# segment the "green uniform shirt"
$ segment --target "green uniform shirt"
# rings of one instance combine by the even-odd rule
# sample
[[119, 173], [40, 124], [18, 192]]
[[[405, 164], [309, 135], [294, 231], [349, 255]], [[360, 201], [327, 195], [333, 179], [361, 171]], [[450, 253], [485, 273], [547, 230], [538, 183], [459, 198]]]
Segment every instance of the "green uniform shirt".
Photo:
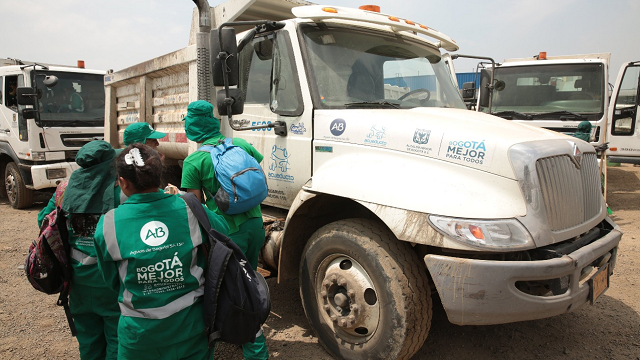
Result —
[[[184, 161], [182, 173], [181, 187], [188, 189], [206, 189], [209, 193], [214, 195], [220, 187], [219, 183], [215, 178], [213, 163], [209, 152], [197, 151], [188, 156]], [[219, 210], [213, 198], [207, 198], [206, 204], [209, 209], [224, 217], [229, 226], [230, 234], [237, 232], [240, 225], [244, 223], [247, 219], [262, 216], [261, 210], [259, 205], [252, 209], [244, 213], [232, 215], [226, 214]], [[256, 159], [259, 163], [263, 160], [263, 156], [250, 144], [245, 140], [238, 138], [233, 138], [232, 143], [240, 147]], [[219, 141], [225, 139], [224, 135], [219, 135], [204, 141], [202, 145], [217, 145]]]
[[[118, 300], [122, 314], [118, 328], [118, 337], [121, 345], [129, 348], [138, 349], [155, 347], [159, 344], [168, 345], [184, 341], [203, 332], [204, 328], [202, 303], [205, 257], [201, 251], [197, 251], [199, 245], [208, 239], [184, 201], [180, 197], [159, 191], [154, 193], [134, 194], [124, 204], [102, 216], [96, 230], [95, 241], [99, 267], [107, 284], [119, 293]], [[213, 228], [228, 235], [228, 227], [223, 218], [205, 209]]]
[[[67, 227], [69, 234], [69, 241], [71, 249], [72, 282], [94, 287], [106, 287], [102, 276], [98, 269], [96, 260], [96, 251], [94, 245], [94, 234], [92, 231], [90, 236], [81, 236], [75, 233], [70, 225], [71, 217], [66, 214]], [[38, 225], [40, 228], [45, 216], [55, 209], [55, 193], [51, 198], [46, 207], [41, 210], [38, 215]], [[121, 191], [119, 185], [114, 188], [114, 208], [118, 207], [120, 203], [126, 201], [126, 196]], [[96, 220], [102, 214], [96, 214]]]

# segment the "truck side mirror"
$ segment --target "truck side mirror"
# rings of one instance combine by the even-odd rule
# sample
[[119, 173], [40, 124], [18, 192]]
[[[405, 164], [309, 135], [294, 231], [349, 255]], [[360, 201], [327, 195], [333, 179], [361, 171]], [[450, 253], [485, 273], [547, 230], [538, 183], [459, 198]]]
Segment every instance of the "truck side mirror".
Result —
[[36, 89], [29, 87], [18, 87], [16, 90], [16, 100], [19, 105], [28, 105], [35, 106], [36, 102]]
[[490, 91], [489, 87], [491, 80], [491, 75], [489, 71], [485, 69], [481, 69], [480, 74], [479, 104], [482, 107], [488, 107], [490, 99]]
[[463, 82], [462, 95], [463, 99], [468, 100], [473, 99], [475, 96], [475, 90], [476, 90], [474, 82], [465, 82], [464, 84]]
[[[235, 29], [233, 28], [211, 29], [210, 38], [211, 58], [213, 82], [214, 86], [225, 86], [224, 79], [227, 76], [228, 81], [227, 85], [233, 86], [238, 84], [239, 73], [237, 47]], [[222, 39], [222, 44], [220, 41], [219, 31], [221, 31]]]
[[216, 100], [218, 109], [218, 113], [222, 116], [229, 116], [228, 111], [227, 102], [230, 101], [231, 103], [231, 115], [237, 115], [243, 113], [244, 103], [243, 95], [240, 89], [235, 88], [233, 89], [229, 89], [229, 93], [230, 97], [227, 99], [226, 95], [226, 91], [222, 89], [217, 92]]

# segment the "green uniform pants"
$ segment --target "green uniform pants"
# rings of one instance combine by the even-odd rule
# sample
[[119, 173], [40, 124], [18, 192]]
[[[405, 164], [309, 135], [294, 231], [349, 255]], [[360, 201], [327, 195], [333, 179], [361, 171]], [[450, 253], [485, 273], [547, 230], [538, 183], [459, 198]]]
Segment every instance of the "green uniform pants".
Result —
[[77, 331], [77, 339], [79, 344], [80, 358], [84, 360], [117, 360], [118, 345], [117, 330], [120, 313], [118, 302], [118, 294], [109, 288], [103, 287], [94, 287], [72, 283], [69, 298], [69, 304], [71, 312]]
[[[232, 240], [239, 246], [247, 258], [254, 270], [257, 269], [258, 257], [265, 240], [265, 233], [261, 218], [250, 218], [239, 226], [239, 231], [229, 235]], [[242, 346], [245, 360], [267, 360], [269, 357], [264, 335], [260, 334], [256, 339], [254, 343], [247, 343]]]
[[209, 360], [213, 359], [213, 351], [209, 349], [206, 337], [203, 333], [185, 341], [167, 346], [160, 346], [152, 348], [136, 349], [128, 348], [121, 345], [119, 347], [118, 359], [121, 360]]

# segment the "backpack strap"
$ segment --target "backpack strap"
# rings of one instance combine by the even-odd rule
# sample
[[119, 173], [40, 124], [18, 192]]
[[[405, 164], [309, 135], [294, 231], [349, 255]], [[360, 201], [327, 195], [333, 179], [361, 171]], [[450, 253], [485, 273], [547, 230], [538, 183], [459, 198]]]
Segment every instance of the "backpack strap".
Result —
[[214, 340], [220, 337], [219, 332], [210, 333], [213, 328], [217, 310], [218, 295], [227, 266], [229, 260], [233, 252], [227, 245], [231, 240], [224, 235], [212, 228], [203, 206], [193, 193], [188, 193], [181, 196], [208, 235], [211, 248], [209, 252], [204, 251], [207, 255], [207, 270], [205, 273], [205, 293], [204, 297], [205, 319], [205, 332], [209, 337], [209, 344], [213, 344]]

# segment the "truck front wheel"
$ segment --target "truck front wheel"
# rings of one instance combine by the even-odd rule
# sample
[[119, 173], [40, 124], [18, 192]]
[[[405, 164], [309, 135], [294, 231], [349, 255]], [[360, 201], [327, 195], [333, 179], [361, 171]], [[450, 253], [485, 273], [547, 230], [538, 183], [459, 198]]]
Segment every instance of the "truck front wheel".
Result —
[[424, 265], [408, 244], [397, 240], [390, 232], [373, 221], [365, 219], [352, 219], [334, 222], [317, 230], [310, 239], [303, 253], [300, 271], [300, 289], [304, 310], [321, 343], [332, 356], [342, 359], [408, 359], [419, 350], [427, 337], [431, 322], [432, 310], [430, 290]]
[[31, 206], [33, 202], [33, 191], [26, 188], [21, 174], [15, 163], [12, 162], [7, 164], [4, 175], [6, 192], [9, 202], [13, 208], [20, 209]]

